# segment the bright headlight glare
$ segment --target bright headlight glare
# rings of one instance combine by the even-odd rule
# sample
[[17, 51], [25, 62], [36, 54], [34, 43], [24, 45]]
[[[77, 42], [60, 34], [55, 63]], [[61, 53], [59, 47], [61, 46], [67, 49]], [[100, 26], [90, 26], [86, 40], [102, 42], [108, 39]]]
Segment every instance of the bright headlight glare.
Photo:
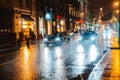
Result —
[[46, 39], [45, 37], [44, 41], [48, 41], [47, 37]]
[[79, 40], [82, 40], [82, 37], [79, 37]]
[[58, 37], [54, 40], [56, 41], [60, 41], [60, 38]]
[[73, 34], [74, 33], [69, 34], [72, 36]]
[[95, 37], [91, 37], [91, 40], [95, 40]]

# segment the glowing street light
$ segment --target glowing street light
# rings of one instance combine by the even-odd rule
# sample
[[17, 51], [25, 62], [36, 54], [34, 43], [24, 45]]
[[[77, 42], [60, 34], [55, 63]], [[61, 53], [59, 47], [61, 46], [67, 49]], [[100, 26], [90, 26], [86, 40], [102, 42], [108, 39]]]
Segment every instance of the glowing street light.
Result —
[[116, 13], [119, 14], [119, 10], [116, 10]]
[[119, 4], [119, 2], [115, 2], [115, 6], [118, 6]]

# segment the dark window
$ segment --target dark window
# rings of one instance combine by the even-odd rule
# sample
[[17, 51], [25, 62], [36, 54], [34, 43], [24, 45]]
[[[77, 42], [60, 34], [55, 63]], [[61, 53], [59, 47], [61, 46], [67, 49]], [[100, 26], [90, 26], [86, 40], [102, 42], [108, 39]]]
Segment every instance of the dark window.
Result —
[[8, 5], [12, 5], [11, 0], [6, 0], [6, 4]]
[[19, 0], [19, 6], [22, 7], [23, 7], [23, 0]]
[[12, 2], [10, 0], [6, 0], [6, 3], [10, 4]]
[[26, 0], [26, 7], [29, 8], [29, 0]]

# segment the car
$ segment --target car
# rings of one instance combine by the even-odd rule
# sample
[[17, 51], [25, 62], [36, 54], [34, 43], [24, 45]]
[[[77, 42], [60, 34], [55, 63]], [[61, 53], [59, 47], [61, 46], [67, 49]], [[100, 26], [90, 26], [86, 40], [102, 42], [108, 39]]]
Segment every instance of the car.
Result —
[[71, 38], [74, 37], [74, 32], [70, 31], [63, 31], [65, 32], [61, 32], [60, 34], [63, 38], [65, 42], [70, 42]]
[[58, 45], [62, 45], [64, 41], [64, 40], [60, 34], [61, 33], [53, 33], [53, 34], [45, 36], [43, 40], [44, 44], [47, 46], [51, 45], [49, 44]]
[[94, 31], [86, 31], [86, 32], [81, 35], [80, 34], [79, 41], [80, 43], [84, 41], [89, 41], [94, 43], [95, 42], [98, 40], [98, 34]]

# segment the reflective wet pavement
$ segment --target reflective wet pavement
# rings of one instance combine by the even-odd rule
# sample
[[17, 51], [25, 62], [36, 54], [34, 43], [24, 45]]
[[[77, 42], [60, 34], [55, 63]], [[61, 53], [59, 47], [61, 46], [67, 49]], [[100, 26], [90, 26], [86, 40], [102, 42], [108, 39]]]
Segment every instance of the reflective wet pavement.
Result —
[[92, 72], [89, 77], [89, 80], [120, 80], [120, 49], [118, 49], [119, 45], [118, 47], [118, 37], [115, 38], [111, 40], [113, 41], [110, 42], [112, 42], [110, 51], [106, 54], [101, 62], [96, 66]]
[[3, 80], [82, 80], [82, 79], [86, 80], [96, 64], [97, 64], [99, 60], [103, 57], [104, 53], [101, 53], [100, 46], [97, 44], [89, 44], [85, 42], [84, 42], [80, 45], [78, 41], [76, 40], [74, 41], [69, 42], [71, 43], [65, 43], [64, 45], [60, 46], [51, 46], [47, 47], [42, 44], [40, 44], [42, 43], [38, 41], [37, 40], [35, 45], [31, 45], [29, 49], [25, 46], [21, 47], [20, 50], [13, 53], [6, 54], [0, 55], [0, 79]]
[[[111, 49], [109, 53], [109, 57], [110, 57], [108, 62], [104, 70], [103, 74], [102, 74], [100, 79], [105, 80], [120, 80], [120, 49]], [[116, 47], [118, 48], [119, 47], [118, 44], [118, 37], [116, 37], [115, 40], [111, 40], [114, 42], [112, 42], [112, 46], [113, 48]]]

